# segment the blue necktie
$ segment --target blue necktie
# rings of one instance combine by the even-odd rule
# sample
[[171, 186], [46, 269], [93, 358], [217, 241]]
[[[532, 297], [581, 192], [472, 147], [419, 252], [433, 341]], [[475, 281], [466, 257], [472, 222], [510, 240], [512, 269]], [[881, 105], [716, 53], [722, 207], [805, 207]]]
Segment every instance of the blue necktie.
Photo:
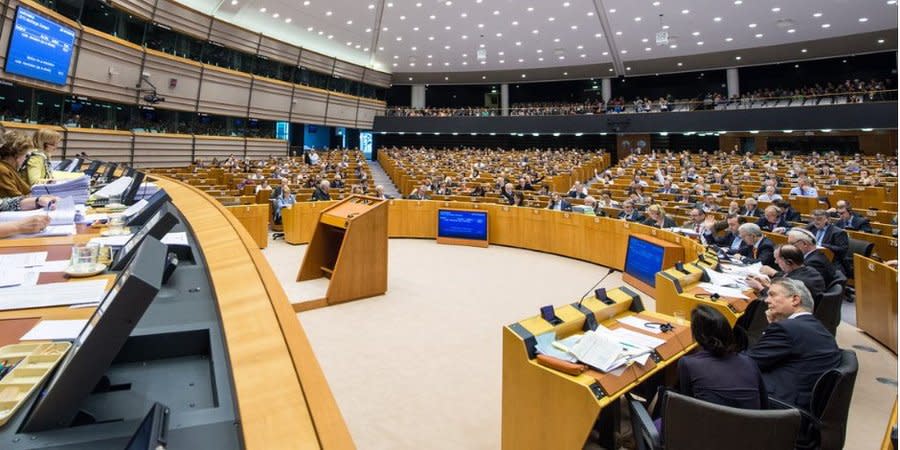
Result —
[[735, 236], [732, 242], [731, 247], [732, 250], [738, 250], [739, 246], [742, 241], [741, 241], [740, 237], [736, 236]]
[[823, 237], [824, 237], [825, 230], [824, 228], [818, 230], [816, 236], [817, 244], [820, 245], [822, 244]]

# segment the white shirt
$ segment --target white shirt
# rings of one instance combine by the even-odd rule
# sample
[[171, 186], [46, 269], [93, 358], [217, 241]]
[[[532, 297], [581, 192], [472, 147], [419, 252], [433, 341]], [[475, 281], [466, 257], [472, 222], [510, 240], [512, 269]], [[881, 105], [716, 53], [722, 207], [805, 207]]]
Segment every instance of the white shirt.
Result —
[[792, 319], [805, 315], [812, 315], [812, 313], [807, 311], [799, 311], [792, 314], [788, 317], [788, 319]]

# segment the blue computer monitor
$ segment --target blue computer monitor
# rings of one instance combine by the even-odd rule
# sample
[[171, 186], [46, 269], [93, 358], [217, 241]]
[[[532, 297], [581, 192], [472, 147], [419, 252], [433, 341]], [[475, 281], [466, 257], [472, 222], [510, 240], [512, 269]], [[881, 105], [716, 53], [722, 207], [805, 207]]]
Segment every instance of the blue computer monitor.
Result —
[[442, 238], [463, 239], [467, 240], [488, 241], [488, 219], [486, 211], [478, 211], [438, 209], [438, 228], [437, 237]]
[[642, 239], [634, 235], [629, 236], [625, 265], [625, 273], [629, 274], [642, 282], [652, 287], [655, 287], [656, 273], [662, 270], [664, 254], [664, 248], [660, 246]]
[[74, 29], [43, 16], [28, 8], [18, 6], [10, 37], [4, 71], [15, 74], [59, 85], [65, 85], [72, 58], [76, 33]]

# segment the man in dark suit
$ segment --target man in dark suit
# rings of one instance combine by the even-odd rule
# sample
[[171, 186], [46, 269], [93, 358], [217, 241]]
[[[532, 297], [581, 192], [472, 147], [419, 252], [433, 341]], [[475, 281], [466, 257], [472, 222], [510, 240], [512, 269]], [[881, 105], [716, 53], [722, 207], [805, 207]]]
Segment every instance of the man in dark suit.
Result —
[[[796, 247], [786, 243], [775, 250], [775, 259], [780, 271], [767, 267], [763, 267], [760, 272], [774, 279], [784, 277], [801, 281], [809, 291], [814, 300], [820, 300], [826, 289], [825, 281], [820, 273], [814, 269], [805, 265], [802, 252]], [[763, 278], [752, 278], [748, 280], [748, 284], [760, 293], [760, 296], [765, 295], [767, 290], [771, 283]]]
[[838, 227], [831, 225], [827, 213], [821, 209], [812, 211], [813, 221], [807, 228], [815, 237], [817, 246], [827, 248], [833, 252], [835, 262], [843, 261], [849, 246], [849, 238], [846, 231]]
[[762, 374], [764, 382], [771, 396], [777, 399], [804, 409], [809, 409], [812, 390], [819, 377], [825, 372], [838, 366], [841, 360], [841, 355], [834, 338], [811, 313], [814, 307], [812, 295], [801, 281], [786, 278], [782, 278], [772, 282], [765, 301], [768, 307], [766, 315], [770, 322], [761, 338], [746, 354], [756, 362]]
[[500, 193], [501, 200], [506, 204], [511, 205], [515, 205], [516, 201], [515, 194], [512, 183], [506, 183]]
[[845, 230], [850, 230], [859, 231], [867, 233], [872, 233], [872, 227], [868, 219], [859, 215], [852, 211], [850, 205], [846, 202], [841, 206], [840, 201], [836, 209], [837, 209], [839, 220], [834, 224], [838, 227]]
[[756, 199], [750, 197], [745, 200], [744, 206], [739, 213], [743, 216], [758, 217], [762, 217], [762, 212], [758, 207], [758, 203]]
[[633, 202], [631, 200], [627, 200], [622, 203], [623, 210], [618, 216], [619, 219], [623, 219], [630, 222], [643, 222], [645, 218], [634, 206]]
[[706, 244], [715, 242], [715, 236], [712, 230], [712, 222], [707, 222], [707, 215], [704, 209], [698, 205], [690, 210], [689, 214], [690, 220], [683, 225], [683, 228], [688, 229], [696, 233], [698, 238], [702, 243]]
[[765, 208], [763, 216], [758, 220], [757, 224], [759, 228], [765, 231], [778, 233], [782, 232], [790, 226], [781, 216], [781, 209], [773, 205], [771, 205]]
[[746, 245], [738, 253], [742, 262], [749, 264], [760, 262], [765, 266], [776, 268], [774, 256], [774, 243], [769, 239], [764, 236], [762, 231], [756, 224], [748, 223], [739, 226], [738, 232], [741, 239]]
[[737, 253], [746, 245], [740, 237], [738, 230], [741, 224], [740, 217], [735, 214], [730, 214], [726, 217], [727, 231], [723, 236], [715, 238], [715, 244], [722, 249], [731, 254]]
[[787, 232], [787, 240], [788, 244], [795, 246], [804, 254], [804, 264], [818, 271], [822, 275], [827, 288], [836, 277], [835, 266], [821, 250], [816, 248], [814, 235], [808, 230], [801, 228], [793, 228]]
[[566, 200], [561, 198], [559, 194], [554, 192], [551, 196], [551, 199], [548, 205], [547, 209], [561, 211], [572, 211], [571, 204]]
[[314, 201], [326, 201], [331, 200], [330, 193], [329, 195], [330, 183], [326, 180], [322, 180], [314, 189], [311, 200]]
[[663, 186], [655, 191], [658, 193], [673, 194], [679, 193], [679, 189], [672, 186], [672, 182], [668, 179], [663, 182]]

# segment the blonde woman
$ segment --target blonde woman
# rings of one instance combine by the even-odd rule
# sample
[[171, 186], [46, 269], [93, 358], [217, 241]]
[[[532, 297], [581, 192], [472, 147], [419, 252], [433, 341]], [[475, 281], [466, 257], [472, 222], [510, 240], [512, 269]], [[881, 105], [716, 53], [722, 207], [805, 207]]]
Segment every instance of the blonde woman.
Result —
[[646, 212], [648, 217], [642, 223], [645, 225], [651, 226], [663, 229], [675, 227], [676, 225], [675, 221], [666, 214], [664, 209], [658, 204], [653, 204], [647, 208]]
[[61, 135], [57, 132], [48, 128], [37, 129], [32, 138], [33, 149], [27, 154], [24, 165], [19, 171], [28, 184], [32, 186], [46, 180], [53, 180], [54, 176], [50, 162], [50, 158], [55, 152], [61, 140]]

